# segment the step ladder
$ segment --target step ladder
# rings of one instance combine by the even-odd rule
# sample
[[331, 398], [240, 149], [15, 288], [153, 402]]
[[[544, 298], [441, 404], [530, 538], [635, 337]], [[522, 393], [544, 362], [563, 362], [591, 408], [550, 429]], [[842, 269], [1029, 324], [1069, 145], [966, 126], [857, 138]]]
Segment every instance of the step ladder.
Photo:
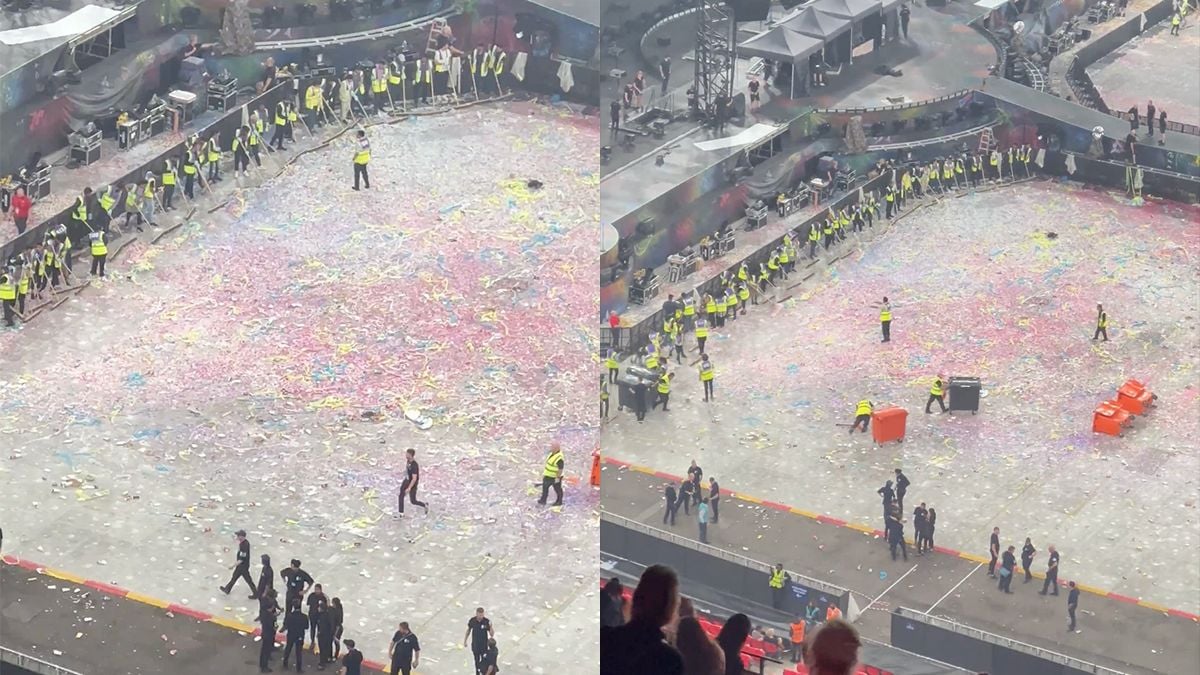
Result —
[[437, 38], [448, 23], [444, 18], [436, 18], [430, 25], [430, 31], [428, 37], [426, 51], [427, 56], [432, 57], [437, 48]]
[[991, 128], [989, 127], [984, 129], [980, 136], [979, 148], [978, 152], [982, 154], [988, 154], [997, 146]]

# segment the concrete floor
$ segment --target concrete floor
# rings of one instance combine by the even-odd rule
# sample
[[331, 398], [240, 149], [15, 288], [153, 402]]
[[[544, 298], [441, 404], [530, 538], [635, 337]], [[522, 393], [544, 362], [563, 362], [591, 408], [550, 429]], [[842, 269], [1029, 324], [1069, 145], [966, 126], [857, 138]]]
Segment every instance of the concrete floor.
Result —
[[[1200, 537], [1196, 513], [1198, 464], [1195, 370], [1200, 279], [1193, 263], [1200, 239], [1196, 207], [1154, 203], [1138, 208], [1113, 195], [1050, 183], [1035, 183], [952, 199], [920, 209], [890, 227], [840, 245], [847, 259], [801, 271], [818, 273], [806, 283], [786, 282], [775, 303], [750, 308], [749, 315], [710, 336], [708, 350], [716, 366], [716, 403], [704, 404], [693, 364], [679, 365], [669, 413], [653, 412], [643, 424], [620, 412], [602, 430], [602, 446], [609, 457], [680, 474], [693, 458], [728, 489], [876, 528], [880, 527], [877, 489], [901, 466], [913, 482], [907, 502], [926, 501], [939, 510], [939, 544], [984, 555], [991, 527], [1000, 526], [1005, 541], [1056, 543], [1063, 556], [1063, 577], [1195, 613], [1196, 547]], [[1122, 439], [1090, 432], [1093, 409], [1129, 377], [1150, 383], [1159, 403]], [[986, 392], [979, 414], [925, 415], [922, 410], [934, 375], [980, 377]], [[858, 399], [902, 406], [909, 412], [905, 442], [877, 446], [866, 436], [846, 433]], [[891, 343], [880, 345], [877, 301], [889, 295], [894, 313]], [[1110, 343], [1091, 341], [1096, 301], [1104, 302], [1110, 317]], [[689, 339], [689, 361], [696, 361], [695, 344]]]
[[[428, 672], [456, 672], [470, 658], [455, 646], [475, 605], [485, 605], [496, 623], [505, 672], [550, 673], [596, 664], [594, 620], [595, 493], [585, 486], [596, 435], [590, 413], [567, 404], [592, 392], [590, 317], [595, 316], [593, 222], [598, 196], [594, 163], [596, 121], [556, 109], [514, 104], [373, 126], [372, 190], [350, 191], [351, 135], [338, 138], [266, 183], [228, 179], [217, 187], [227, 204], [205, 196], [195, 217], [156, 246], [138, 240], [109, 265], [110, 277], [19, 331], [0, 332], [7, 368], [0, 378], [0, 471], [7, 488], [0, 503], [8, 553], [229, 619], [250, 623], [256, 610], [242, 587], [227, 598], [216, 589], [226, 581], [239, 527], [249, 531], [256, 576], [258, 553], [271, 553], [277, 571], [293, 556], [346, 605], [346, 629], [359, 635], [368, 658], [380, 658], [396, 622], [407, 619], [423, 637]], [[567, 504], [562, 510], [536, 507], [533, 486], [553, 438], [567, 449]], [[417, 448], [430, 513], [392, 520], [406, 446]], [[423, 432], [403, 417], [406, 409], [420, 410], [434, 425]], [[540, 192], [525, 188], [532, 177], [545, 182]]]
[[1108, 107], [1115, 111], [1125, 111], [1136, 104], [1145, 125], [1146, 104], [1153, 99], [1157, 110], [1166, 110], [1169, 120], [1200, 126], [1200, 26], [1193, 14], [1178, 36], [1171, 36], [1169, 18], [1142, 35], [1128, 42], [1088, 68], [1088, 72]]
[[[1082, 594], [1077, 615], [1079, 633], [1067, 632], [1066, 589], [1058, 597], [1038, 595], [1042, 581], [1013, 580], [1013, 595], [1004, 596], [979, 563], [938, 552], [918, 557], [910, 546], [909, 559], [893, 561], [882, 538], [726, 496], [722, 500], [719, 523], [709, 526], [708, 537], [713, 546], [766, 563], [783, 562], [786, 568], [851, 590], [860, 609], [867, 608], [855, 624], [866, 637], [890, 644], [890, 613], [896, 606], [925, 612], [1126, 673], [1141, 675], [1196, 672], [1200, 668], [1199, 629], [1193, 621], [1087, 593]], [[694, 516], [679, 515], [674, 527], [662, 525], [662, 478], [607, 465], [602, 474], [604, 510], [694, 539], [698, 536]], [[1035, 569], [1044, 569], [1044, 558], [1035, 559]], [[935, 541], [941, 545], [941, 518]], [[1046, 544], [1034, 538], [1044, 553]]]

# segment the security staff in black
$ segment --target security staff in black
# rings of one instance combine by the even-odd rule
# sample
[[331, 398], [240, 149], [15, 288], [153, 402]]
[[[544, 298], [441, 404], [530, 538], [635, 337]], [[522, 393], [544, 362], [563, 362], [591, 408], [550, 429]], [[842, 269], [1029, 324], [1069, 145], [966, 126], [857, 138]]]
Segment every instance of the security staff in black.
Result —
[[307, 617], [301, 610], [301, 605], [297, 602], [289, 610], [285, 621], [286, 643], [283, 655], [282, 667], [286, 670], [290, 653], [294, 648], [296, 655], [296, 672], [302, 672], [302, 654], [304, 650], [304, 641], [309, 622]]
[[473, 656], [477, 675], [484, 675], [483, 663], [488, 647], [489, 638], [495, 635], [491, 620], [486, 617], [484, 608], [478, 607], [473, 617], [468, 621], [467, 628], [463, 643], [464, 647], [470, 641]]
[[543, 471], [541, 496], [537, 503], [545, 506], [551, 486], [556, 494], [556, 500], [552, 506], [562, 506], [563, 494], [562, 481], [565, 465], [564, 455], [559, 444], [554, 442], [546, 459]]
[[285, 605], [289, 608], [301, 601], [313, 583], [313, 578], [305, 571], [301, 569], [301, 560], [292, 558], [290, 567], [281, 571], [281, 576], [284, 580], [287, 591]]
[[257, 585], [258, 593], [260, 599], [266, 595], [268, 591], [274, 590], [274, 572], [271, 564], [271, 560], [269, 554], [262, 554], [260, 558], [261, 566], [259, 580]]
[[221, 587], [221, 591], [227, 595], [231, 592], [233, 586], [238, 579], [244, 579], [251, 589], [250, 599], [255, 599], [259, 593], [249, 573], [250, 567], [250, 546], [244, 530], [237, 530], [236, 535], [238, 543], [238, 550], [232, 576], [227, 584]]
[[428, 513], [427, 503], [417, 500], [417, 492], [420, 476], [419, 464], [415, 459], [415, 449], [409, 448], [406, 452], [406, 465], [405, 476], [400, 490], [398, 502], [399, 516], [403, 517], [406, 495], [413, 505], [422, 507]]
[[271, 653], [275, 646], [275, 641], [277, 630], [277, 618], [280, 612], [280, 608], [278, 604], [276, 591], [272, 588], [263, 593], [259, 601], [259, 611], [258, 620], [261, 630], [261, 638], [259, 660], [260, 673], [270, 672], [269, 661]]
[[420, 648], [416, 634], [412, 633], [407, 622], [401, 622], [396, 632], [393, 636], [389, 649], [389, 653], [391, 662], [390, 675], [411, 675], [412, 669], [418, 667]]

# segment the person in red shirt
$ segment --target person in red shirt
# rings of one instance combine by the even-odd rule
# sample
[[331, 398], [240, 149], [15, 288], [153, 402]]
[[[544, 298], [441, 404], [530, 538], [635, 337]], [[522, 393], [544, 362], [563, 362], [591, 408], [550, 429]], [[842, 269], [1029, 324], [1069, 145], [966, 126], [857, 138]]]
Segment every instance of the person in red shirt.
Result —
[[32, 202], [26, 193], [24, 186], [18, 186], [11, 201], [11, 208], [18, 235], [23, 234], [26, 228]]
[[620, 323], [620, 319], [616, 311], [610, 311], [608, 319], [612, 335], [611, 340], [613, 349], [617, 349], [619, 345]]

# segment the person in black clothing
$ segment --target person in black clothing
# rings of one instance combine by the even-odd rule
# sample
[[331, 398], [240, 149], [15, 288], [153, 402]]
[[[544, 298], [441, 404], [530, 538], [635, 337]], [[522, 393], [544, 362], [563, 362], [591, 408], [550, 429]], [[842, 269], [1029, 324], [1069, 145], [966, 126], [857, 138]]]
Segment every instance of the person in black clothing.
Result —
[[927, 518], [928, 512], [923, 501], [919, 506], [914, 509], [913, 516], [914, 535], [917, 555], [923, 555], [924, 547], [924, 539], [927, 526]]
[[1156, 117], [1156, 109], [1152, 100], [1148, 100], [1147, 113], [1146, 117], [1149, 137], [1153, 140], [1154, 132], [1154, 124]]
[[498, 649], [494, 638], [488, 638], [487, 647], [481, 660], [480, 669], [480, 675], [495, 675], [499, 672], [498, 663]]
[[719, 511], [720, 488], [715, 478], [710, 477], [709, 482], [709, 503], [712, 513], [711, 523], [718, 523]]
[[285, 604], [289, 609], [295, 605], [299, 605], [301, 601], [313, 583], [313, 579], [308, 573], [301, 569], [301, 560], [292, 558], [290, 567], [281, 571], [281, 576], [285, 582], [286, 589]]
[[411, 675], [412, 669], [418, 667], [420, 648], [416, 634], [412, 633], [407, 622], [401, 622], [392, 639], [389, 649], [391, 661], [390, 675]]
[[909, 480], [903, 473], [901, 469], [898, 468], [894, 470], [895, 476], [895, 493], [896, 499], [900, 512], [903, 513], [904, 507], [904, 497], [910, 484]]
[[316, 636], [322, 615], [326, 613], [328, 608], [328, 598], [323, 592], [321, 584], [316, 584], [313, 588], [313, 592], [309, 594], [306, 600], [310, 625], [309, 644], [316, 644]]
[[328, 607], [323, 611], [318, 619], [317, 634], [317, 642], [319, 657], [319, 668], [323, 669], [324, 665], [335, 662], [336, 658], [333, 653], [334, 629], [333, 622]]
[[[331, 601], [329, 612], [329, 617], [332, 630], [331, 635], [334, 649], [333, 660], [337, 661], [341, 651], [342, 641], [342, 637], [344, 629], [344, 610], [340, 598], [334, 596]], [[348, 648], [352, 643], [352, 641], [347, 640]]]
[[1158, 142], [1159, 145], [1165, 145], [1165, 135], [1167, 127], [1167, 114], [1165, 109], [1159, 111], [1159, 123], [1160, 139]]
[[664, 487], [665, 509], [663, 519], [663, 524], [675, 525], [676, 515], [679, 504], [678, 495], [672, 483], [666, 483]]
[[259, 579], [257, 586], [257, 596], [261, 598], [266, 591], [274, 588], [273, 583], [273, 578], [274, 574], [269, 554], [262, 554], [260, 560], [262, 566]]
[[715, 641], [722, 651], [725, 658], [725, 675], [743, 675], [743, 665], [741, 659], [741, 652], [751, 631], [752, 625], [749, 618], [744, 614], [738, 613], [730, 617], [725, 623], [716, 637]]
[[996, 578], [995, 569], [1000, 552], [999, 527], [994, 527], [990, 540], [989, 546], [990, 560], [988, 567], [988, 576], [991, 578]]
[[1139, 108], [1135, 105], [1129, 109], [1128, 113], [1130, 125], [1130, 131], [1134, 133], [1138, 130], [1140, 120], [1139, 117]]
[[621, 118], [621, 103], [615, 100], [610, 103], [610, 128], [615, 132], [619, 130]]
[[1070, 590], [1068, 595], [1067, 608], [1070, 621], [1068, 630], [1074, 632], [1080, 632], [1076, 630], [1076, 613], [1079, 597], [1079, 590], [1076, 586], [1076, 582], [1072, 581], [1068, 583]]
[[699, 504], [702, 496], [702, 480], [703, 472], [694, 459], [693, 459], [689, 468], [687, 474], [692, 483], [692, 487], [693, 505]]
[[885, 509], [886, 510], [895, 499], [895, 493], [892, 480], [887, 480], [884, 486], [877, 490], [877, 494], [882, 497], [882, 503]]
[[666, 95], [671, 73], [671, 61], [669, 56], [664, 56], [659, 65], [659, 74], [662, 81], [661, 90], [662, 95]]
[[1031, 544], [1031, 538], [1027, 537], [1021, 552], [1021, 562], [1024, 573], [1024, 579], [1023, 583], [1029, 583], [1032, 577], [1030, 569], [1037, 549]]
[[901, 31], [905, 39], [908, 39], [908, 27], [910, 20], [911, 11], [908, 5], [904, 4], [900, 12]]
[[251, 589], [250, 599], [258, 599], [258, 590], [249, 572], [250, 568], [250, 546], [244, 530], [237, 530], [236, 535], [238, 543], [238, 550], [235, 565], [231, 567], [233, 573], [228, 583], [220, 588], [223, 593], [227, 595], [231, 592], [233, 586], [239, 578], [244, 579]]
[[420, 477], [419, 465], [415, 458], [415, 449], [410, 448], [406, 450], [406, 471], [400, 492], [398, 503], [400, 516], [404, 516], [404, 505], [406, 493], [411, 503], [424, 509], [425, 513], [428, 513], [428, 507], [426, 503], [418, 500], [416, 496]]
[[1014, 554], [1015, 547], [1010, 545], [1003, 554], [1001, 564], [1000, 579], [998, 585], [998, 589], [1006, 593], [1012, 593], [1010, 588], [1016, 565], [1016, 558]]
[[893, 515], [889, 515], [887, 519], [887, 524], [886, 533], [891, 555], [893, 562], [897, 557], [898, 547], [903, 554], [904, 561], [907, 561], [907, 548], [904, 538], [903, 525], [898, 518]]
[[601, 599], [601, 609], [600, 626], [605, 627], [616, 627], [624, 624], [623, 601], [623, 589], [619, 578], [613, 577], [606, 582], [602, 590]]
[[473, 617], [468, 621], [463, 643], [464, 647], [470, 642], [476, 670], [476, 675], [484, 675], [483, 661], [489, 646], [489, 638], [494, 638], [494, 630], [491, 620], [485, 616], [485, 611], [483, 607], [478, 607]]
[[356, 645], [355, 641], [348, 638], [345, 642], [348, 651], [342, 660], [342, 670], [340, 675], [361, 675], [361, 669], [364, 659], [362, 653], [356, 649]]
[[662, 629], [675, 618], [679, 604], [677, 575], [669, 567], [654, 564], [643, 572], [633, 595], [630, 621], [623, 626], [614, 628], [601, 627], [601, 652], [600, 675], [683, 675], [683, 661], [677, 650], [666, 642]]
[[269, 663], [270, 655], [275, 646], [275, 642], [277, 631], [277, 620], [280, 610], [277, 600], [277, 593], [273, 588], [269, 588], [264, 591], [260, 592], [258, 621], [261, 629], [261, 639], [259, 661], [260, 672], [270, 672]]
[[283, 668], [286, 670], [290, 653], [294, 648], [296, 655], [296, 671], [300, 672], [302, 668], [302, 657], [305, 634], [308, 628], [308, 617], [303, 614], [299, 601], [290, 610], [285, 620], [286, 642], [283, 654]]
[[937, 515], [935, 509], [931, 507], [928, 510], [928, 514], [925, 532], [925, 546], [926, 550], [932, 550], [934, 546], [934, 534], [936, 526], [936, 519]]
[[647, 386], [644, 380], [639, 379], [634, 387], [635, 409], [636, 417], [637, 421], [642, 422], [645, 418], [647, 410], [646, 403]]
[[691, 502], [694, 489], [694, 484], [690, 481], [685, 479], [681, 481], [676, 508], [676, 512], [681, 504], [682, 505], [686, 515], [690, 515], [689, 506]]
[[1049, 545], [1048, 550], [1049, 554], [1047, 571], [1044, 581], [1043, 588], [1039, 593], [1046, 596], [1048, 589], [1052, 589], [1051, 595], [1058, 595], [1058, 586], [1057, 581], [1059, 561], [1060, 557], [1054, 545]]

